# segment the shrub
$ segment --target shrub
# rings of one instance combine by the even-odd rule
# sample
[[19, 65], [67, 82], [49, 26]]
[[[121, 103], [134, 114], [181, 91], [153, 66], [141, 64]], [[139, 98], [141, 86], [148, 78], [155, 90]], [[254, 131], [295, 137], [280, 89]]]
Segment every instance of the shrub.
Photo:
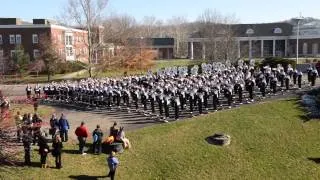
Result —
[[276, 68], [278, 64], [280, 64], [285, 68], [283, 69], [287, 70], [289, 64], [291, 64], [292, 68], [295, 68], [296, 66], [296, 62], [293, 60], [286, 59], [277, 57], [271, 57], [267, 58], [264, 58], [266, 59], [262, 61], [260, 65], [261, 68], [267, 65], [268, 65], [272, 68]]
[[87, 64], [77, 61], [75, 62], [62, 62], [58, 63], [57, 69], [56, 73], [61, 74], [74, 72], [79, 71], [85, 69], [86, 65]]
[[307, 59], [305, 59], [305, 63], [311, 63], [311, 60]]

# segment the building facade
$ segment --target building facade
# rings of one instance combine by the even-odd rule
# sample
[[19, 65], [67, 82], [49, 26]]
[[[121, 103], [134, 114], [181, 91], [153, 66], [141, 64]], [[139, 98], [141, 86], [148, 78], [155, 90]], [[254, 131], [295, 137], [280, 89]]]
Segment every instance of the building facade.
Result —
[[[307, 18], [299, 21], [299, 34], [297, 37], [298, 26], [298, 20], [290, 20], [286, 22], [278, 23], [252, 24], [237, 24], [229, 25], [234, 34], [233, 40], [237, 49], [237, 58], [249, 58], [282, 57], [296, 57], [297, 51], [297, 39], [298, 37], [298, 51], [300, 57], [320, 57], [320, 21], [312, 18]], [[188, 55], [190, 59], [204, 59], [206, 56], [206, 42], [213, 40], [210, 38], [199, 35], [202, 34], [197, 32], [192, 34], [188, 40], [189, 46]], [[224, 39], [223, 37], [218, 37], [213, 39], [215, 44]]]
[[174, 39], [172, 38], [132, 38], [128, 40], [128, 44], [130, 47], [135, 48], [147, 49], [152, 51], [156, 59], [173, 59], [174, 57]]
[[[37, 59], [40, 55], [40, 47], [42, 43], [42, 37], [46, 36], [51, 42], [54, 48], [61, 58], [62, 60], [69, 61], [87, 61], [88, 57], [88, 53], [87, 42], [88, 40], [87, 31], [82, 30], [59, 25], [51, 21], [44, 19], [33, 19], [32, 23], [25, 22], [20, 19], [16, 18], [0, 18], [0, 66], [5, 67], [10, 61], [12, 57], [17, 50], [23, 49], [25, 53], [29, 54], [31, 61]], [[5, 71], [4, 68], [1, 70]]]

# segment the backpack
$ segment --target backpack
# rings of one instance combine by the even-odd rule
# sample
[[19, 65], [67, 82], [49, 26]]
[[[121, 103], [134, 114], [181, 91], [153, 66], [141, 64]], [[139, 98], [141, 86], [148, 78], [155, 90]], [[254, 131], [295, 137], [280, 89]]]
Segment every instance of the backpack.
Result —
[[93, 142], [97, 142], [99, 137], [98, 136], [96, 133], [94, 133], [93, 138]]

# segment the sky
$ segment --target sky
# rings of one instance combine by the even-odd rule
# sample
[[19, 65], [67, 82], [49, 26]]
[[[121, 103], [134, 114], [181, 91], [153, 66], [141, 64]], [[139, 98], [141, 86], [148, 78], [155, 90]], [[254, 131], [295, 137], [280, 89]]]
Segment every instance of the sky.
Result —
[[[138, 21], [142, 20], [144, 16], [153, 16], [164, 21], [174, 16], [182, 16], [186, 18], [190, 21], [194, 21], [202, 13], [207, 9], [217, 10], [224, 15], [232, 15], [236, 17], [240, 23], [262, 23], [286, 20], [300, 15], [300, 13], [305, 17], [309, 17], [320, 18], [320, 13], [319, 9], [320, 5], [320, 0], [266, 0], [262, 1], [256, 0], [109, 0], [109, 4], [105, 11], [105, 14], [115, 13], [118, 14], [126, 14], [135, 17]], [[48, 18], [52, 19], [60, 15], [64, 7], [67, 3], [67, 0], [1, 0], [1, 6], [0, 17], [18, 17], [24, 20], [30, 21], [34, 18]]]

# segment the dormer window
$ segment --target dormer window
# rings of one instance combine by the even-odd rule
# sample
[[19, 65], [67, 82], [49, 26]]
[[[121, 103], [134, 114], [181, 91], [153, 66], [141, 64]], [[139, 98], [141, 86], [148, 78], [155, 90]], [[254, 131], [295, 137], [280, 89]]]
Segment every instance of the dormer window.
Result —
[[254, 34], [254, 30], [250, 28], [248, 30], [247, 28], [246, 34], [251, 35], [249, 34]]
[[273, 31], [274, 34], [281, 34], [282, 33], [282, 29], [280, 28], [275, 28]]

